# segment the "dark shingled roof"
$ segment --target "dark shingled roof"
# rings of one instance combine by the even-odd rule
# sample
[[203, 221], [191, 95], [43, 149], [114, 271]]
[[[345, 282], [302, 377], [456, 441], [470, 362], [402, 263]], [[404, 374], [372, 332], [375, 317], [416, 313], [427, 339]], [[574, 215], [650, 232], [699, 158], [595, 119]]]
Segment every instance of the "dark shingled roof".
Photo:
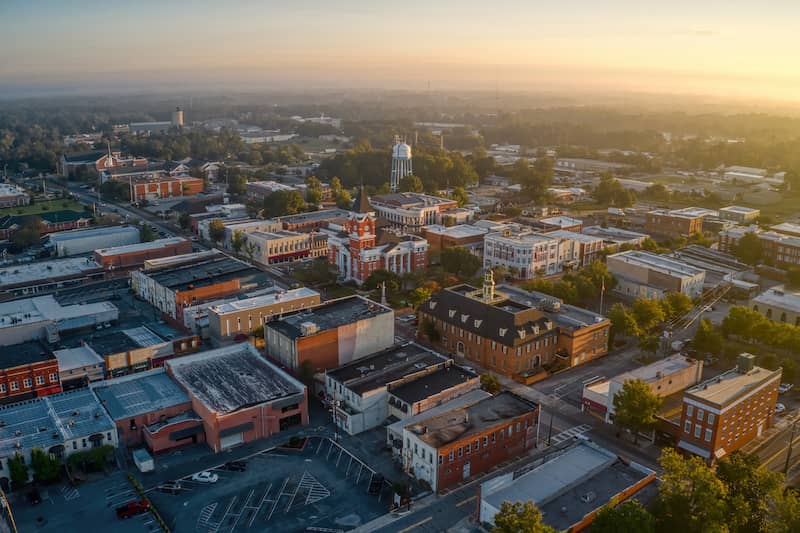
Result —
[[108, 153], [104, 150], [98, 150], [96, 151], [86, 152], [74, 154], [65, 154], [64, 157], [65, 161], [72, 163], [89, 162], [95, 162]]
[[456, 365], [450, 365], [414, 380], [389, 389], [391, 394], [409, 404], [413, 404], [447, 390], [461, 385], [471, 380], [477, 380], [477, 374]]
[[553, 332], [547, 328], [548, 322], [552, 324], [542, 312], [530, 306], [507, 299], [490, 304], [466, 295], [478, 289], [468, 285], [459, 285], [439, 291], [420, 307], [420, 311], [437, 318], [446, 323], [457, 325], [463, 329], [508, 346], [515, 346], [528, 343]]

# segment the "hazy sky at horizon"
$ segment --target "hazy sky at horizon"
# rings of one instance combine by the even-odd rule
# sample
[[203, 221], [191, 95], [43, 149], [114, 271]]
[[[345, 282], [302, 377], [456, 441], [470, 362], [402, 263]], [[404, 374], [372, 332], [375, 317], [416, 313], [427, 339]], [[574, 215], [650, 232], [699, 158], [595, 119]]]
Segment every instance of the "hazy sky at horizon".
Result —
[[429, 82], [434, 87], [541, 89], [564, 87], [712, 93], [800, 100], [800, 2], [793, 0], [675, 0], [655, 3], [644, 0], [493, 0], [321, 1], [228, 0], [158, 1], [0, 0], [0, 79], [20, 83], [45, 83], [144, 80], [154, 83], [240, 83], [254, 85], [276, 82], [324, 86], [421, 88]]

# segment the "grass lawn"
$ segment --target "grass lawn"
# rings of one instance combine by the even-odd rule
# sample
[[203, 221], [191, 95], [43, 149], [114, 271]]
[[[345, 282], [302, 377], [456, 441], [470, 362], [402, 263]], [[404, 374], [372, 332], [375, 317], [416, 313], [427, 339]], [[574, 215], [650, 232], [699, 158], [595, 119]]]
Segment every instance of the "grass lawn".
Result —
[[43, 212], [64, 210], [83, 211], [84, 205], [79, 202], [72, 199], [58, 199], [46, 201], [37, 201], [31, 205], [19, 207], [15, 207], [0, 209], [0, 216], [9, 215], [25, 215], [38, 214]]

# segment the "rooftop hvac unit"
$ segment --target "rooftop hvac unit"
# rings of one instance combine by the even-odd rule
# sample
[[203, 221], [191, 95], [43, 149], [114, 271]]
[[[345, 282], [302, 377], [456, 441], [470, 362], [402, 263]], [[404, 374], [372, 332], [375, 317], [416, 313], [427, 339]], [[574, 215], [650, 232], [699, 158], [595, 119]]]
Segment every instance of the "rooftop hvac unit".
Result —
[[300, 330], [302, 336], [309, 336], [318, 333], [319, 328], [315, 322], [307, 321], [300, 324]]

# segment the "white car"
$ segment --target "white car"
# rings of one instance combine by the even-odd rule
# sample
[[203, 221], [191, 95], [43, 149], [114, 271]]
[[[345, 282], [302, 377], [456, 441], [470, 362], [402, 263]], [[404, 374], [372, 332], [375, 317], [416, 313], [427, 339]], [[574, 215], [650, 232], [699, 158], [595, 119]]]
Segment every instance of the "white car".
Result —
[[778, 389], [781, 394], [785, 393], [792, 389], [794, 385], [791, 383], [784, 383], [780, 384]]
[[775, 413], [778, 414], [782, 413], [786, 411], [786, 407], [785, 405], [781, 403], [777, 403], [775, 407]]
[[200, 472], [195, 474], [191, 476], [191, 480], [196, 482], [205, 483], [216, 483], [220, 477], [216, 474], [208, 471], [203, 471], [205, 472]]

